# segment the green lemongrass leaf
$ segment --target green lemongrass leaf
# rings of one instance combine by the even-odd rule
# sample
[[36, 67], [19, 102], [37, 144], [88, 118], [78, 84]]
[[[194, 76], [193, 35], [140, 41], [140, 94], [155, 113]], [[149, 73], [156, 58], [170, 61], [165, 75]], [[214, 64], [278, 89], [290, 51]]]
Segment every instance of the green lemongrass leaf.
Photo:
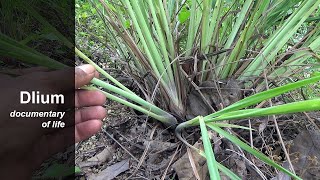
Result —
[[306, 22], [319, 21], [320, 20], [320, 16], [316, 16], [318, 17], [310, 17], [306, 19]]
[[[212, 120], [212, 119], [228, 112], [234, 111], [248, 107], [252, 105], [254, 105], [260, 102], [277, 96], [287, 92], [301, 87], [310, 84], [320, 81], [320, 76], [315, 76], [310, 78], [296, 82], [285, 85], [272, 89], [262, 92], [256, 94], [243, 99], [221, 110], [204, 117], [205, 122], [213, 121]], [[179, 129], [186, 128], [184, 127], [194, 126], [199, 124], [198, 118], [194, 118], [179, 125]]]
[[205, 157], [206, 155], [208, 170], [209, 168], [210, 179], [215, 180], [220, 180], [220, 177], [217, 165], [217, 162], [216, 162], [212, 147], [204, 121], [202, 116], [200, 116], [199, 118], [201, 133], [204, 147]]
[[123, 85], [121, 83], [111, 76], [111, 75], [101, 68], [89, 58], [75, 47], [75, 53], [84, 60], [88, 63], [92, 65], [96, 68], [96, 70], [107, 78], [116, 85], [122, 89], [130, 93], [134, 94], [134, 92], [133, 92], [129, 89]]
[[316, 111], [320, 110], [320, 98], [318, 99], [314, 99], [302, 101], [295, 102], [281, 105], [274, 106], [266, 108], [260, 108], [241, 110], [236, 111], [228, 112], [217, 117], [211, 119], [207, 119], [206, 122], [218, 121], [225, 120], [229, 120], [242, 119], [255, 117], [259, 117], [273, 115], [286, 114], [304, 112], [312, 111]]
[[191, 0], [191, 5], [189, 25], [188, 30], [187, 37], [186, 52], [186, 56], [189, 56], [191, 54], [193, 46], [194, 46], [194, 39], [196, 35], [196, 31], [197, 27], [195, 27], [196, 23], [196, 5], [197, 4], [196, 1], [198, 0]]
[[[144, 34], [137, 19], [140, 19], [141, 21], [141, 18], [138, 18], [133, 9], [133, 8], [130, 3], [129, 0], [123, 0], [123, 2], [127, 8], [127, 10], [130, 16], [137, 34], [140, 39], [141, 42], [144, 48], [146, 55], [148, 58], [149, 63], [157, 77], [161, 77], [160, 73], [153, 56], [152, 56], [151, 52], [148, 47], [147, 42], [144, 36]], [[141, 12], [139, 15], [143, 16], [142, 15]]]
[[213, 123], [215, 125], [219, 127], [230, 128], [237, 128], [242, 129], [255, 131], [256, 130], [248, 127], [232, 124], [226, 123], [209, 122], [209, 123]]
[[232, 180], [241, 180], [241, 178], [234, 173], [229, 169], [220, 163], [218, 161], [217, 164], [218, 169], [226, 175]]
[[[218, 169], [223, 173], [228, 176], [231, 180], [241, 180], [241, 178], [226, 167], [220, 163], [216, 161]], [[206, 158], [205, 152], [201, 150], [194, 147], [192, 149], [194, 150], [200, 155], [205, 158]]]
[[319, 5], [320, 4], [320, 0], [309, 0], [303, 2], [300, 6], [284, 23], [280, 29], [269, 38], [264, 47], [259, 54], [255, 58], [248, 66], [240, 77], [240, 79], [245, 79], [251, 76], [258, 76], [262, 73], [271, 61], [271, 63], [274, 61], [277, 54], [285, 44], [294, 34], [302, 24]]
[[228, 39], [224, 47], [224, 49], [226, 49], [230, 48], [240, 28], [241, 24], [243, 24], [245, 19], [246, 14], [247, 14], [250, 7], [253, 1], [254, 0], [246, 0], [241, 10], [237, 15], [237, 19], [233, 27], [232, 26], [232, 31], [228, 37]]
[[161, 0], [157, 0], [159, 1], [155, 1], [159, 7], [158, 6], [159, 11], [159, 15], [161, 22], [162, 25], [163, 23], [163, 26], [166, 36], [168, 47], [168, 51], [169, 51], [171, 56], [174, 57], [175, 55], [174, 40], [173, 42], [172, 32], [169, 24], [170, 20], [168, 20], [166, 14], [166, 10], [163, 3], [165, 3]]
[[1, 33], [0, 34], [0, 50], [1, 54], [10, 57], [18, 59], [26, 63], [35, 64], [54, 69], [59, 69], [63, 68], [67, 66], [45, 55], [40, 53], [29, 47]]
[[89, 86], [85, 86], [87, 87], [82, 87], [82, 89], [93, 90], [98, 90], [105, 94], [108, 98], [112, 100], [122, 104], [126, 106], [136, 110], [149, 116], [167, 125], [168, 126], [172, 126], [176, 125], [171, 122], [175, 121], [173, 117], [172, 116], [168, 116], [160, 115], [154, 113], [149, 110], [151, 109], [146, 109], [142, 107], [127, 101], [121, 98], [107, 92], [102, 90], [95, 87]]
[[209, 19], [211, 7], [210, 5], [212, 1], [213, 0], [203, 0], [202, 4], [203, 4], [202, 18], [201, 27], [201, 39], [200, 48], [202, 52], [206, 52], [206, 51], [208, 48], [206, 42], [207, 42], [209, 27]]
[[169, 78], [164, 65], [162, 61], [162, 57], [159, 52], [156, 46], [155, 42], [152, 37], [152, 35], [149, 29], [148, 28], [147, 20], [144, 17], [138, 2], [134, 0], [135, 1], [124, 0], [128, 6], [130, 4], [137, 18], [137, 22], [139, 25], [143, 34], [143, 37], [146, 41], [147, 46], [146, 48], [150, 49], [151, 56], [153, 57], [154, 65], [155, 63], [156, 67], [161, 75], [160, 77], [161, 77], [167, 85], [173, 79], [169, 79]]
[[232, 76], [232, 74], [234, 74], [237, 67], [239, 63], [239, 59], [243, 57], [246, 52], [247, 46], [249, 45], [248, 43], [251, 37], [255, 31], [256, 30], [256, 26], [260, 19], [259, 19], [268, 7], [269, 3], [270, 0], [266, 0], [262, 1], [257, 1], [254, 9], [251, 16], [250, 17], [247, 21], [245, 27], [241, 32], [237, 41], [229, 57], [228, 57], [226, 62], [221, 60], [220, 64], [223, 68], [221, 70], [221, 78], [227, 78], [228, 76]]
[[159, 115], [171, 117], [172, 115], [161, 109], [151, 103], [146, 101], [140, 97], [138, 95], [127, 92], [121, 89], [103, 81], [96, 78], [94, 78], [90, 81], [94, 84], [104, 88], [110, 91], [118, 94], [139, 104], [148, 109], [150, 109], [150, 111], [155, 113]]
[[[210, 174], [210, 178], [215, 180], [216, 179], [220, 178], [220, 175], [218, 174], [218, 178], [213, 177], [211, 174], [210, 170], [214, 170], [214, 168], [217, 168], [226, 175], [233, 180], [240, 180], [241, 178], [239, 177], [230, 170], [223, 165], [216, 161], [215, 161], [213, 152], [210, 140], [208, 136], [207, 130], [204, 122], [202, 117], [199, 116], [201, 132], [202, 133], [203, 143], [205, 150], [205, 151], [200, 150], [195, 148], [194, 150], [195, 150], [202, 156], [208, 160], [206, 161], [213, 161], [215, 162], [211, 162], [216, 164], [216, 167], [212, 167], [211, 164], [207, 163]], [[211, 172], [213, 173], [220, 173], [218, 172]], [[213, 159], [212, 157], [213, 155]]]
[[[208, 34], [206, 40], [208, 42], [204, 42], [206, 46], [207, 46], [211, 45], [209, 44], [215, 41], [215, 34], [218, 30], [219, 29], [218, 25], [220, 24], [216, 23], [219, 21], [219, 16], [221, 15], [221, 11], [223, 2], [220, 0], [215, 0], [215, 3], [213, 0], [212, 4], [214, 7], [211, 18], [209, 27], [208, 28]], [[207, 50], [206, 54], [208, 52]]]
[[[42, 54], [32, 48], [31, 48], [27, 46], [21, 41], [20, 42], [2, 33], [0, 33], [0, 42], [3, 43], [8, 43], [16, 47], [17, 48], [21, 48], [36, 54], [41, 55], [42, 55]], [[10, 50], [10, 48], [5, 46], [1, 46], [0, 45], [1, 49]]]
[[242, 149], [248, 152], [261, 160], [271, 166], [287, 174], [296, 179], [302, 180], [301, 178], [294, 174], [290, 171], [286, 169], [279, 165], [268, 157], [262, 153], [254, 149], [245, 143], [243, 142], [235, 136], [234, 136], [220, 128], [210, 123], [209, 123], [206, 125], [216, 132], [223, 136], [229, 140], [233, 143], [237, 145]]
[[310, 84], [320, 81], [320, 76], [314, 76], [314, 77], [299, 81], [285, 85], [262, 92], [253, 95], [245, 98], [221, 110], [208, 116], [204, 117], [205, 119], [209, 119], [231, 111], [237, 110], [248, 107], [249, 106], [254, 105], [263, 101], [277, 96], [287, 92], [301, 87]]
[[[314, 39], [311, 41], [309, 45], [303, 46], [300, 48], [306, 48], [306, 50], [301, 50], [295, 53], [279, 67], [277, 68], [268, 75], [268, 78], [275, 78], [279, 76], [280, 74], [285, 77], [289, 77], [296, 73], [296, 69], [300, 68], [302, 67], [298, 65], [303, 63], [312, 56], [316, 58], [315, 55], [317, 54], [313, 53], [312, 52], [312, 51], [315, 52], [320, 49], [320, 36], [316, 34]], [[256, 89], [258, 91], [263, 88], [265, 88], [265, 86], [264, 84], [260, 84]], [[317, 28], [319, 29], [320, 27], [319, 25]], [[312, 50], [311, 52], [309, 49], [309, 48]]]
[[47, 28], [59, 38], [64, 44], [65, 45], [70, 49], [74, 47], [73, 43], [72, 43], [62, 34], [53, 26], [43, 17], [34, 9], [33, 10], [32, 6], [28, 6], [27, 2], [23, 1], [21, 1], [23, 3], [20, 6], [29, 14], [33, 16], [36, 19], [43, 25]]
[[161, 27], [157, 17], [156, 11], [154, 7], [153, 0], [148, 0], [150, 9], [153, 19], [156, 29], [158, 37], [158, 41], [160, 45], [161, 48], [160, 49], [164, 59], [164, 64], [168, 72], [169, 77], [173, 82], [174, 80], [173, 72], [172, 70], [170, 62], [169, 57], [167, 50], [165, 39], [162, 31], [164, 30]]

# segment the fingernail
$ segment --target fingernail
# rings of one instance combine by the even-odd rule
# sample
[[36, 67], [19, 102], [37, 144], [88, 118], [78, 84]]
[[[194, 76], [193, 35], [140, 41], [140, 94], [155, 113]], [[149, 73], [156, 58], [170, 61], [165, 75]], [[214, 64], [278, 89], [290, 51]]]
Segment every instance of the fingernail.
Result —
[[85, 72], [85, 73], [90, 74], [91, 74], [95, 72], [95, 68], [91, 65], [90, 64], [87, 64], [83, 65], [76, 67], [79, 68]]

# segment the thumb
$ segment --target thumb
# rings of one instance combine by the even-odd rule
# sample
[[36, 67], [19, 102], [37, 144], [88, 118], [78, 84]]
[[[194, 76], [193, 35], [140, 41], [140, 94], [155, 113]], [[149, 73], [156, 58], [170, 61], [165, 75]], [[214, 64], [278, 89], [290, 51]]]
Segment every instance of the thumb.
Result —
[[95, 69], [92, 65], [88, 64], [80, 66], [79, 66], [75, 68], [75, 87], [76, 89], [81, 87], [87, 84], [94, 78], [97, 73]]

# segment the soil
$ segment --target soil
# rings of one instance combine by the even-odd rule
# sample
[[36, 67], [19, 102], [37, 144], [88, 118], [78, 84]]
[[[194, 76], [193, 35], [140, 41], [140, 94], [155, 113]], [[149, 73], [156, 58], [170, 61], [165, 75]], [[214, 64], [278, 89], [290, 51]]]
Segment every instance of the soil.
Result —
[[[76, 145], [76, 164], [81, 167], [82, 173], [77, 175], [78, 179], [100, 179], [95, 177], [102, 173], [105, 169], [125, 160], [129, 161], [129, 167], [119, 174], [115, 174], [114, 179], [185, 179], [175, 171], [182, 170], [176, 167], [180, 163], [175, 164], [187, 152], [187, 147], [177, 140], [172, 130], [166, 128], [159, 123], [151, 120], [142, 115], [138, 115], [130, 109], [124, 106], [114, 102], [109, 101], [105, 104], [108, 115], [104, 122], [103, 128], [99, 133], [87, 140], [81, 142]], [[278, 175], [278, 172], [266, 165], [256, 158], [244, 152], [236, 146], [212, 132], [211, 136], [215, 143], [214, 147], [217, 160], [232, 170], [246, 179], [263, 179], [258, 173], [260, 171], [269, 179]], [[266, 154], [281, 165], [286, 158], [279, 141], [273, 121], [270, 119], [262, 118], [251, 120], [251, 127], [257, 131], [252, 131], [252, 142], [250, 139], [250, 131], [242, 129], [230, 129], [229, 131], [243, 140], [253, 144], [259, 150]], [[286, 146], [289, 147], [300, 132], [311, 126], [310, 119], [314, 119], [319, 128], [319, 120], [316, 120], [320, 114], [314, 113], [310, 113], [308, 118], [305, 114], [298, 114], [279, 116], [277, 118], [278, 124], [282, 134], [282, 138]], [[110, 153], [106, 155], [105, 161], [98, 164], [86, 164], [87, 160], [96, 156], [107, 148]], [[201, 139], [199, 139], [199, 129], [195, 128], [186, 133], [189, 135], [188, 139], [189, 143], [201, 143]], [[241, 120], [236, 124], [248, 127], [249, 120]], [[191, 166], [190, 165], [189, 173], [194, 176]], [[204, 169], [206, 164], [202, 164], [202, 165]], [[189, 162], [182, 161], [184, 164]], [[259, 168], [258, 172], [255, 168]]]

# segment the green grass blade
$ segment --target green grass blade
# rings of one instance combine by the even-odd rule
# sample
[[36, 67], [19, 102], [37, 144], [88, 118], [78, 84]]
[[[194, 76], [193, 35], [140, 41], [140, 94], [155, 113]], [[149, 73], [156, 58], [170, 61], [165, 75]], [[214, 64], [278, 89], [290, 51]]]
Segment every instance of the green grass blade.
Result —
[[203, 7], [201, 27], [201, 41], [200, 46], [201, 52], [206, 52], [207, 47], [208, 48], [206, 43], [204, 42], [207, 42], [207, 38], [209, 27], [209, 19], [211, 7], [211, 4], [212, 0], [203, 0]]
[[255, 117], [259, 117], [273, 115], [287, 114], [294, 113], [313, 111], [319, 111], [320, 109], [320, 99], [311, 99], [313, 100], [308, 100], [290, 103], [266, 108], [262, 108], [248, 109], [229, 112], [223, 114], [215, 118], [210, 119], [206, 119], [206, 122], [218, 121], [225, 120], [229, 120], [242, 119]]
[[246, 0], [240, 12], [238, 13], [236, 22], [232, 28], [232, 32], [231, 33], [228, 37], [228, 39], [224, 47], [224, 49], [226, 49], [230, 48], [239, 30], [241, 25], [245, 19], [246, 14], [247, 14], [250, 7], [253, 1], [254, 0]]
[[226, 175], [232, 180], [241, 180], [241, 178], [234, 173], [229, 169], [221, 164], [222, 163], [217, 162], [217, 165], [218, 169]]
[[240, 140], [235, 136], [234, 136], [220, 128], [212, 124], [207, 124], [208, 128], [209, 127], [216, 132], [223, 136], [229, 140], [233, 143], [237, 145], [242, 149], [243, 149], [261, 160], [271, 166], [287, 174], [296, 179], [302, 180], [301, 178], [294, 174], [290, 171], [286, 169], [279, 165], [262, 153], [254, 149], [245, 143]]
[[26, 63], [34, 64], [46, 67], [53, 69], [59, 69], [63, 68], [67, 66], [45, 55], [38, 52], [33, 49], [14, 40], [0, 33], [0, 50], [1, 54], [10, 57], [18, 59]]
[[107, 78], [116, 85], [122, 89], [130, 93], [134, 94], [134, 92], [133, 92], [129, 89], [123, 85], [121, 83], [111, 76], [111, 75], [101, 68], [89, 58], [79, 50], [75, 47], [75, 53], [84, 60], [88, 63], [94, 66], [98, 72], [105, 76]]
[[320, 4], [320, 0], [308, 0], [300, 5], [299, 9], [295, 11], [283, 25], [268, 41], [265, 46], [245, 70], [239, 79], [246, 79], [247, 77], [256, 76], [260, 75], [268, 65], [268, 63], [273, 62], [275, 57], [280, 50], [294, 34], [298, 29], [301, 25]]
[[162, 29], [158, 20], [155, 8], [153, 2], [153, 0], [148, 0], [150, 9], [153, 19], [156, 29], [156, 30], [158, 37], [158, 41], [160, 45], [160, 49], [162, 54], [165, 61], [164, 62], [166, 68], [170, 79], [173, 81], [174, 81], [173, 73], [171, 64], [170, 63], [169, 56], [167, 51], [165, 39], [163, 34]]
[[139, 37], [144, 49], [149, 62], [153, 70], [158, 78], [162, 77], [161, 76], [154, 59], [150, 51], [145, 38], [143, 34], [142, 29], [139, 24], [137, 20], [137, 18], [131, 5], [129, 1], [130, 0], [123, 0], [123, 3], [126, 5], [127, 9], [132, 21], [135, 28], [136, 32], [138, 36]]
[[215, 159], [213, 151], [211, 144], [205, 124], [202, 116], [199, 117], [199, 118], [201, 133], [204, 147], [204, 151], [206, 156], [208, 168], [209, 169], [210, 179], [213, 180], [220, 180], [220, 177], [218, 169], [216, 160]]
[[[261, 102], [262, 101], [272, 98], [287, 92], [301, 87], [310, 84], [320, 81], [320, 75], [318, 75], [311, 78], [292, 83], [279, 87], [272, 89], [250, 96], [239, 101], [221, 110], [204, 117], [205, 121], [212, 119], [225, 113], [245, 108], [256, 104]], [[190, 120], [178, 126], [194, 126], [199, 124], [198, 119], [196, 118], [191, 120]]]
[[159, 9], [159, 13], [161, 21], [163, 25], [163, 26], [166, 36], [168, 46], [168, 50], [171, 56], [174, 57], [175, 57], [175, 52], [174, 43], [171, 30], [168, 22], [170, 22], [171, 21], [167, 19], [166, 12], [164, 5], [162, 1], [163, 0], [158, 0]]
[[135, 102], [139, 104], [148, 109], [149, 108], [151, 112], [153, 112], [159, 115], [161, 115], [170, 117], [173, 116], [163, 110], [152, 104], [146, 101], [137, 95], [129, 92], [127, 92], [119, 88], [105, 82], [96, 78], [94, 78], [91, 80], [91, 84], [92, 83], [99, 86], [104, 88], [110, 91], [118, 94]]
[[[220, 24], [216, 23], [219, 21], [219, 15], [220, 17], [223, 2], [220, 0], [216, 0], [215, 3], [214, 10], [213, 10], [211, 18], [209, 27], [208, 28], [208, 34], [206, 36], [206, 42], [204, 42], [205, 46], [205, 47], [209, 47], [209, 45], [214, 43], [215, 41], [216, 35], [214, 34], [218, 32], [218, 27], [216, 27]], [[209, 50], [209, 49], [210, 48], [206, 49]], [[209, 51], [205, 52], [206, 53]]]
[[[239, 101], [221, 110], [208, 116], [208, 118], [210, 118], [223, 114], [223, 113], [241, 109], [261, 102], [277, 96], [287, 92], [301, 87], [310, 84], [320, 81], [320, 75], [307, 79], [288, 84], [280, 87], [275, 88], [250, 96]], [[204, 118], [207, 119], [207, 116]]]
[[[162, 57], [159, 52], [152, 37], [150, 30], [147, 28], [148, 26], [146, 22], [146, 20], [143, 15], [140, 7], [138, 2], [134, 0], [127, 2], [127, 4], [131, 2], [131, 5], [136, 16], [137, 20], [138, 23], [142, 31], [142, 32], [147, 44], [147, 46], [146, 48], [150, 49], [150, 52], [153, 58], [152, 60], [153, 60], [156, 66], [159, 71], [160, 75], [162, 75], [163, 80], [168, 84], [168, 83], [173, 80], [169, 79], [169, 78], [162, 61]], [[129, 0], [124, 0], [127, 1]]]
[[168, 126], [172, 126], [173, 125], [169, 122], [172, 120], [168, 120], [168, 117], [164, 117], [166, 116], [156, 114], [150, 111], [150, 109], [146, 109], [142, 107], [127, 101], [121, 98], [109, 93], [99, 89], [95, 87], [92, 87], [89, 86], [81, 88], [83, 89], [92, 90], [96, 90], [100, 91], [106, 95], [107, 97], [107, 98], [122, 104], [128, 107], [132, 108], [153, 118], [160, 121]]
[[192, 49], [194, 45], [195, 35], [196, 37], [196, 30], [199, 28], [195, 26], [196, 16], [196, 1], [198, 0], [192, 0], [191, 3], [190, 17], [188, 30], [187, 37], [186, 52], [186, 56], [190, 56], [192, 52]]
[[247, 130], [251, 130], [254, 131], [254, 129], [243, 126], [233, 124], [225, 123], [220, 123], [214, 122], [214, 126], [215, 125], [219, 127], [226, 128], [235, 128]]

